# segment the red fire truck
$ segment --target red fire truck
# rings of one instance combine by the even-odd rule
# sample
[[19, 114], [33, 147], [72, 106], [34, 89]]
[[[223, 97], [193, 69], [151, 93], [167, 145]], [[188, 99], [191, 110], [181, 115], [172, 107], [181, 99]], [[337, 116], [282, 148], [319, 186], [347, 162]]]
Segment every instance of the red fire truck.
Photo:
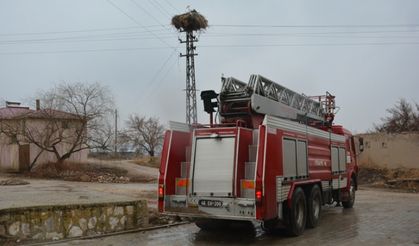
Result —
[[[212, 225], [224, 225], [231, 221], [246, 221], [261, 222], [263, 228], [272, 229], [278, 226], [285, 226], [291, 235], [301, 235], [306, 227], [311, 228], [318, 226], [322, 205], [335, 203], [349, 209], [354, 205], [357, 186], [357, 151], [362, 149], [361, 141], [356, 143], [350, 132], [341, 126], [332, 124], [336, 110], [335, 97], [328, 93], [324, 96], [310, 97], [295, 92], [259, 75], [252, 75], [247, 84], [234, 78], [222, 78], [222, 87], [219, 95], [213, 91], [201, 91], [205, 111], [210, 114], [210, 125], [189, 125], [170, 121], [170, 128], [165, 134], [160, 168], [158, 192], [158, 208], [161, 213], [181, 216], [198, 218], [196, 223], [200, 228], [207, 229]], [[218, 119], [218, 123], [214, 123], [213, 118]]]

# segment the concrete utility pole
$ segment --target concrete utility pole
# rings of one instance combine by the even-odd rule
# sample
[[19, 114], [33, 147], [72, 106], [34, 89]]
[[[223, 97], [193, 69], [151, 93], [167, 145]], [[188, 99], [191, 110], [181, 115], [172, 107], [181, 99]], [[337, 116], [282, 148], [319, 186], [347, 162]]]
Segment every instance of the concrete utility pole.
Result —
[[118, 121], [117, 123], [118, 113], [116, 108], [115, 111], [115, 117], [114, 115], [115, 121], [115, 129], [114, 144], [114, 153], [116, 156], [117, 152], [117, 145], [118, 129], [118, 125], [117, 127]]

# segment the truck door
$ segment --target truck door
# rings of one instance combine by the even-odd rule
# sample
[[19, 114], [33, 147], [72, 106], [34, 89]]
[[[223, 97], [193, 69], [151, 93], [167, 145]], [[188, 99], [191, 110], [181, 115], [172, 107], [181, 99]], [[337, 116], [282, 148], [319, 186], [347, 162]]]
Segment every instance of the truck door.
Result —
[[198, 196], [209, 196], [228, 197], [232, 196], [233, 192], [234, 168], [235, 146], [235, 137], [197, 137], [195, 141], [192, 173], [192, 194]]

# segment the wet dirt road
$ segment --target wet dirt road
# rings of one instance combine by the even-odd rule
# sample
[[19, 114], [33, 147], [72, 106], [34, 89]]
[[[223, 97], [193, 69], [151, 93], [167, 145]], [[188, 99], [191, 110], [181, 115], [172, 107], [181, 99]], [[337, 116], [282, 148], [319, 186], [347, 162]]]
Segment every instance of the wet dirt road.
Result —
[[419, 245], [419, 194], [396, 193], [383, 190], [367, 189], [362, 189], [357, 192], [355, 207], [347, 210], [339, 207], [324, 207], [323, 212], [319, 226], [314, 229], [307, 229], [301, 237], [287, 237], [284, 233], [268, 234], [264, 233], [260, 227], [252, 228], [241, 228], [234, 230], [211, 232], [202, 231], [193, 224], [188, 224], [164, 229], [100, 238], [92, 240], [80, 240], [67, 242], [59, 245], [104, 245], [108, 246], [119, 245], [382, 245]]

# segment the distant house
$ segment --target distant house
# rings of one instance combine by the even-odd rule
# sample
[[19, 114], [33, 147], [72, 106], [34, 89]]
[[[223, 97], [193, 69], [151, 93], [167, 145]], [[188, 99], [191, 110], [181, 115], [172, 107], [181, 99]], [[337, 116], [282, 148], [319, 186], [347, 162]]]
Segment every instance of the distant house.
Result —
[[[43, 143], [46, 141], [55, 141], [59, 142], [55, 146], [59, 153], [65, 153], [71, 145], [72, 138], [76, 137], [75, 131], [76, 127], [70, 127], [76, 125], [81, 125], [82, 121], [77, 115], [61, 111], [49, 109], [41, 109], [38, 99], [36, 109], [20, 106], [20, 103], [12, 102], [6, 102], [6, 107], [0, 108], [0, 171], [7, 172], [18, 172], [27, 170], [36, 159], [36, 165], [49, 162], [57, 162], [57, 157], [53, 152], [43, 151], [40, 147], [36, 145], [36, 142]], [[87, 160], [87, 149], [73, 154], [68, 160], [81, 162]], [[30, 138], [35, 141], [29, 141]], [[65, 140], [59, 141], [60, 138]]]

